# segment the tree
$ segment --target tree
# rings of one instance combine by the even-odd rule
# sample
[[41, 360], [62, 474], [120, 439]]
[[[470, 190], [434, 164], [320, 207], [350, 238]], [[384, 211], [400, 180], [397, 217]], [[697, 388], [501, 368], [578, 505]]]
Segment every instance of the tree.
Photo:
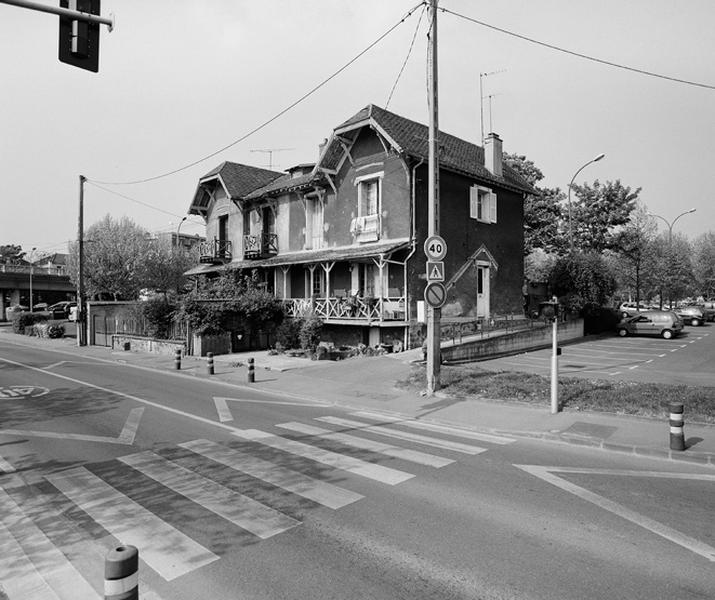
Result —
[[535, 249], [542, 249], [548, 252], [552, 252], [562, 247], [562, 237], [559, 233], [560, 224], [563, 218], [561, 203], [566, 197], [558, 188], [539, 188], [538, 183], [545, 177], [540, 169], [523, 155], [504, 153], [504, 159], [507, 164], [520, 175], [535, 189], [537, 193], [527, 195], [524, 206], [524, 251], [527, 255]]
[[698, 294], [707, 298], [711, 298], [715, 297], [715, 233], [709, 231], [696, 238], [693, 243], [693, 273], [695, 280]]
[[26, 253], [22, 249], [20, 245], [8, 244], [10, 245], [0, 245], [0, 264], [15, 264], [22, 260]]
[[143, 263], [143, 269], [141, 275], [142, 287], [157, 291], [181, 293], [187, 284], [187, 279], [183, 274], [198, 263], [198, 251], [196, 247], [193, 252], [188, 252], [174, 244], [168, 239], [153, 239], [147, 246], [147, 250]]
[[[89, 298], [101, 299], [124, 300], [137, 299], [141, 289], [145, 287], [145, 257], [149, 254], [150, 244], [148, 232], [126, 217], [116, 220], [107, 214], [103, 219], [91, 225], [84, 234], [84, 280], [86, 293]], [[70, 245], [70, 261], [69, 270], [71, 279], [76, 285], [78, 278], [78, 249], [75, 243]]]
[[601, 306], [606, 304], [615, 289], [616, 282], [603, 256], [596, 252], [579, 252], [561, 258], [556, 262], [550, 276], [549, 283], [551, 291], [559, 297], [561, 303], [571, 312], [579, 312], [589, 304]]
[[[571, 217], [574, 248], [586, 251], [602, 252], [612, 247], [614, 242], [614, 236], [618, 227], [627, 224], [636, 204], [641, 188], [632, 191], [630, 187], [624, 186], [618, 181], [601, 184], [597, 179], [593, 184], [573, 185]], [[575, 195], [576, 201], [572, 202]]]

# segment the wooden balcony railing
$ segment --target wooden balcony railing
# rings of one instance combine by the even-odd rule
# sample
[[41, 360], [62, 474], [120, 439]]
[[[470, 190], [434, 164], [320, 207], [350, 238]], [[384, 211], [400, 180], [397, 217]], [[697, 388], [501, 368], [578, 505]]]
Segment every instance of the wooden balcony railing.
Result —
[[219, 264], [230, 262], [232, 257], [232, 245], [231, 241], [214, 239], [213, 241], [204, 241], [199, 244], [199, 259], [200, 263]]
[[252, 235], [243, 235], [243, 257], [246, 259], [260, 259], [272, 256], [278, 253], [278, 238], [277, 234], [271, 233], [263, 233]]
[[283, 299], [287, 315], [293, 317], [306, 317], [312, 315], [319, 317], [326, 321], [341, 321], [345, 320], [360, 321], [406, 321], [406, 303], [404, 297], [364, 298], [357, 296], [343, 298], [336, 297], [302, 298]]

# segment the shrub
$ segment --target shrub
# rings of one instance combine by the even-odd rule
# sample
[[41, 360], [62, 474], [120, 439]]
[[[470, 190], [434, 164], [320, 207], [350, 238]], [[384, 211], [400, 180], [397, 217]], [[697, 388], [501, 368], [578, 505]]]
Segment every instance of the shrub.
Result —
[[588, 303], [582, 308], [581, 315], [584, 319], [584, 334], [591, 334], [600, 333], [606, 331], [614, 331], [617, 325], [620, 320], [620, 316], [618, 311], [612, 308], [600, 306], [596, 304]]
[[167, 339], [170, 333], [173, 318], [176, 307], [164, 297], [158, 296], [148, 300], [141, 305], [143, 316], [145, 320], [145, 324], [146, 334], [150, 337], [162, 339]]
[[52, 325], [48, 327], [48, 337], [52, 339], [60, 338], [64, 337], [65, 329], [63, 325]]
[[276, 331], [276, 350], [280, 346], [285, 349], [295, 349], [301, 347], [301, 341], [300, 334], [304, 321], [302, 318], [294, 318], [296, 319], [287, 318], [279, 325]]
[[29, 329], [28, 335], [32, 335], [32, 326], [37, 323], [47, 321], [47, 315], [41, 313], [23, 312], [15, 315], [13, 317], [12, 325], [14, 333], [21, 334], [26, 333], [26, 328]]
[[323, 322], [319, 317], [311, 316], [303, 322], [299, 335], [301, 348], [308, 350], [313, 353], [315, 352], [320, 341], [323, 324]]

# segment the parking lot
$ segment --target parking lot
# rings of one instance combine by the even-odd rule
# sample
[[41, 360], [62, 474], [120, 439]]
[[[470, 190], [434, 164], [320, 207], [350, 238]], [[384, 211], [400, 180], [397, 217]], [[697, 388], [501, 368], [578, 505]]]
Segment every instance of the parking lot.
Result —
[[[630, 337], [621, 338], [615, 335], [587, 336], [581, 341], [562, 347], [562, 354], [559, 358], [559, 375], [590, 378], [611, 379], [706, 386], [715, 386], [715, 325], [707, 324], [699, 327], [686, 326], [681, 335], [669, 340], [653, 337]], [[481, 362], [480, 367], [496, 371], [520, 371], [550, 376], [552, 352], [550, 348]]]

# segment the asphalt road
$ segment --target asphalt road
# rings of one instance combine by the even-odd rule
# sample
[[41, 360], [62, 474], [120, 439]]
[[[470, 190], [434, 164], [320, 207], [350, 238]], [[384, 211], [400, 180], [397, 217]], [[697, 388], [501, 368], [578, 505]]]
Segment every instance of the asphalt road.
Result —
[[395, 421], [382, 415], [302, 402], [177, 375], [157, 372], [32, 348], [0, 343], [0, 568], [2, 592], [12, 600], [102, 598], [104, 554], [121, 542], [139, 547], [141, 596], [150, 599], [434, 599], [676, 598], [680, 600], [710, 598], [715, 585], [715, 474], [712, 469], [467, 431], [458, 427], [435, 430], [413, 421]]
[[[698, 327], [686, 326], [682, 335], [670, 340], [654, 337], [642, 336], [621, 338], [615, 335], [588, 336], [577, 343], [564, 346], [559, 361], [559, 376], [568, 376], [703, 386], [715, 386], [715, 324], [708, 323]], [[520, 371], [549, 376], [552, 352], [550, 348], [479, 362], [480, 367], [496, 371]]]

